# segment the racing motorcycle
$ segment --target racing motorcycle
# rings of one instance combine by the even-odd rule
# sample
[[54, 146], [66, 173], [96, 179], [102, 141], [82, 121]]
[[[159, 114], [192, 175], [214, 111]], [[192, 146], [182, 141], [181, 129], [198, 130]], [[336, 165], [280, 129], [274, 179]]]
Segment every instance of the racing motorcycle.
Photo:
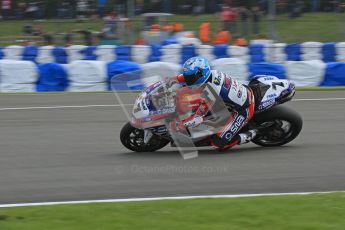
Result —
[[[134, 104], [130, 121], [122, 129], [120, 135], [121, 142], [127, 149], [138, 152], [152, 152], [161, 149], [170, 143], [173, 148], [177, 146], [173, 133], [180, 132], [171, 128], [171, 122], [175, 122], [177, 117], [181, 118], [183, 114], [179, 111], [183, 107], [183, 113], [189, 115], [199, 106], [198, 102], [200, 98], [206, 98], [214, 102], [212, 107], [206, 116], [202, 124], [194, 128], [187, 128], [179, 133], [185, 134], [185, 140], [190, 140], [188, 143], [197, 147], [211, 146], [211, 138], [228, 118], [232, 108], [219, 98], [212, 88], [207, 85], [202, 92], [196, 92], [189, 93], [186, 86], [179, 90], [169, 86], [165, 81], [159, 81], [144, 89], [139, 95]], [[253, 91], [255, 99], [255, 111], [254, 116], [248, 124], [241, 129], [239, 133], [251, 130], [257, 130], [257, 135], [252, 141], [254, 144], [265, 147], [282, 146], [294, 140], [299, 134], [302, 128], [303, 121], [300, 115], [292, 109], [280, 105], [291, 100], [295, 93], [295, 88], [294, 84], [287, 80], [282, 80], [272, 76], [257, 76], [246, 85]]]

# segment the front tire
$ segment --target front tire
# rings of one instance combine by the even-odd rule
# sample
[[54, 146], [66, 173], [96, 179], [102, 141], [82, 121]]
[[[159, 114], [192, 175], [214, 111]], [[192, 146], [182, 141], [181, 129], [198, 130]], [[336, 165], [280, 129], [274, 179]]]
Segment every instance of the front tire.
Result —
[[139, 152], [153, 152], [158, 150], [166, 146], [170, 141], [156, 135], [153, 135], [148, 143], [144, 144], [144, 130], [138, 129], [134, 127], [129, 123], [127, 123], [122, 129], [120, 135], [120, 139], [122, 144], [128, 149], [132, 151]]
[[302, 117], [295, 111], [283, 106], [277, 106], [259, 114], [254, 117], [253, 121], [255, 125], [259, 130], [259, 134], [252, 142], [257, 145], [265, 147], [270, 147], [281, 146], [286, 144], [294, 140], [299, 134], [302, 129], [303, 123]]

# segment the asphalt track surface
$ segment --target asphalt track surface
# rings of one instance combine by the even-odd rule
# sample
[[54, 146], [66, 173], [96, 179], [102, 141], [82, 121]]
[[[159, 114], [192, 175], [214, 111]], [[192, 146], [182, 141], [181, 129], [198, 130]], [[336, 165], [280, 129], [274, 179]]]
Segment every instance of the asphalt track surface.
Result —
[[[284, 147], [270, 148], [258, 147], [252, 144], [234, 148], [224, 153], [220, 153], [207, 149], [200, 150], [198, 158], [184, 161], [175, 148], [167, 147], [155, 153], [133, 153], [122, 147], [119, 138], [120, 129], [126, 121], [121, 108], [116, 106], [86, 107], [72, 107], [83, 105], [109, 105], [117, 103], [113, 94], [34, 94], [32, 95], [0, 95], [0, 204], [31, 202], [66, 201], [125, 198], [172, 196], [293, 192], [345, 190], [345, 100], [299, 101], [290, 102], [285, 105], [300, 112], [304, 119], [304, 127], [298, 139]], [[298, 92], [295, 99], [345, 98], [345, 90], [332, 92]], [[73, 106], [53, 108], [34, 108], [22, 110], [7, 108], [42, 107], [49, 106]]]

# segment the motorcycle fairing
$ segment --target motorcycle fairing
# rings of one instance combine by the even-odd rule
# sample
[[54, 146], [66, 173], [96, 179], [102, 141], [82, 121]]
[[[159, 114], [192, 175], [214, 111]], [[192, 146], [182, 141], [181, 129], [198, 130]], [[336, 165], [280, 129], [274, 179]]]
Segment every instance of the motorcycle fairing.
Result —
[[255, 104], [256, 104], [255, 108], [256, 112], [261, 112], [266, 110], [277, 104], [280, 104], [286, 101], [291, 99], [294, 94], [295, 90], [294, 84], [287, 80], [280, 79], [274, 76], [257, 76], [249, 83], [249, 87], [253, 90], [255, 97]]

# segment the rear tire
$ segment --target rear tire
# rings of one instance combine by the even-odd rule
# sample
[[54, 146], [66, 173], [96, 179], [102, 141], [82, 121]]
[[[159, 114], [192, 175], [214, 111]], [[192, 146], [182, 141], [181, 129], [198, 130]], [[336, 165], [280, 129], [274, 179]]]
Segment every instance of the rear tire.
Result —
[[[283, 106], [277, 106], [270, 109], [255, 116], [253, 120], [255, 126], [259, 127], [259, 134], [252, 142], [257, 145], [265, 147], [270, 147], [281, 146], [286, 144], [294, 140], [299, 134], [302, 129], [303, 123], [302, 117], [295, 111]], [[266, 125], [270, 125], [271, 123], [272, 127], [270, 127], [266, 130], [260, 132], [260, 128]], [[287, 127], [283, 127], [284, 123]], [[282, 127], [278, 127], [281, 125]], [[281, 135], [281, 137], [278, 136]]]
[[144, 130], [138, 129], [134, 127], [129, 123], [127, 123], [122, 129], [120, 135], [120, 139], [122, 144], [128, 149], [132, 151], [139, 152], [153, 152], [158, 150], [166, 146], [170, 141], [156, 135], [153, 135], [150, 140], [146, 145], [144, 142]]

